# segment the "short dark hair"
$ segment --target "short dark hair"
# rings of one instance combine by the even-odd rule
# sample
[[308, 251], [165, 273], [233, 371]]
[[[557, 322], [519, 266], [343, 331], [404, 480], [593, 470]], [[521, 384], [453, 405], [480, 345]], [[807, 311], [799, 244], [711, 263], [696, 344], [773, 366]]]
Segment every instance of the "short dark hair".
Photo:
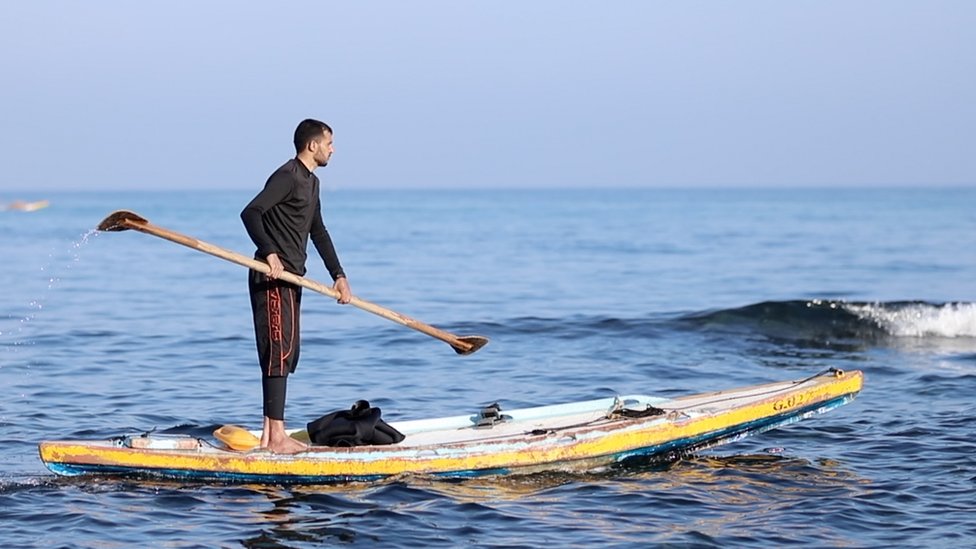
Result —
[[320, 137], [325, 133], [333, 134], [331, 127], [326, 123], [313, 119], [304, 119], [297, 127], [294, 134], [294, 143], [297, 153], [305, 149], [309, 142]]

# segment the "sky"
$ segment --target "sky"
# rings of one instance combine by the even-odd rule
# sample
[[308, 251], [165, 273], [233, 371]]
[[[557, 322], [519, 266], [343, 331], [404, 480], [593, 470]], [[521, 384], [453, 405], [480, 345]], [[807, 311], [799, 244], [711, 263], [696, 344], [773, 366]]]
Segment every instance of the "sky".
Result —
[[0, 3], [0, 190], [169, 189], [254, 189], [294, 153], [291, 133], [303, 117], [324, 120], [335, 129], [335, 153], [329, 166], [318, 172], [326, 189], [666, 187], [803, 187], [976, 186], [976, 1], [710, 1], [442, 0], [237, 2], [37, 1]]

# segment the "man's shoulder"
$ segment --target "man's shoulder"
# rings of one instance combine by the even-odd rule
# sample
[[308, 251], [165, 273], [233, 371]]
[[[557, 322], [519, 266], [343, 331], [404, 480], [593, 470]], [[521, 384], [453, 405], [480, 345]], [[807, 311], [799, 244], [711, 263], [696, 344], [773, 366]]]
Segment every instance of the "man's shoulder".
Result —
[[278, 168], [274, 173], [282, 173], [290, 175], [299, 180], [311, 179], [318, 182], [318, 178], [315, 173], [309, 170], [301, 161], [296, 158], [291, 158]]
[[300, 174], [296, 159], [289, 159], [272, 173], [269, 178], [269, 182], [273, 180], [283, 182], [296, 183], [300, 178]]
[[295, 174], [298, 172], [298, 160], [292, 157], [279, 167], [276, 169], [274, 173], [278, 173], [282, 172], [286, 173]]

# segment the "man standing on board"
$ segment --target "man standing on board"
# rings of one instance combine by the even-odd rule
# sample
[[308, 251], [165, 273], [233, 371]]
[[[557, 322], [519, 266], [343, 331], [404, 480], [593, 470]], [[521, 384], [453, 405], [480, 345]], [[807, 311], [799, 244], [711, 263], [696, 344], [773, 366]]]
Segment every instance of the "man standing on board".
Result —
[[249, 290], [262, 377], [264, 421], [260, 446], [277, 453], [296, 453], [307, 449], [306, 445], [288, 436], [285, 431], [284, 412], [287, 376], [295, 371], [299, 356], [301, 287], [278, 279], [284, 270], [301, 276], [306, 273], [307, 244], [310, 237], [332, 278], [341, 304], [349, 303], [352, 294], [321, 213], [318, 177], [312, 172], [318, 167], [326, 166], [333, 152], [333, 133], [328, 124], [307, 118], [295, 129], [294, 140], [297, 155], [275, 171], [268, 179], [264, 188], [242, 211], [241, 216], [247, 232], [257, 247], [255, 258], [267, 261], [272, 271], [267, 275], [253, 270], [249, 271]]

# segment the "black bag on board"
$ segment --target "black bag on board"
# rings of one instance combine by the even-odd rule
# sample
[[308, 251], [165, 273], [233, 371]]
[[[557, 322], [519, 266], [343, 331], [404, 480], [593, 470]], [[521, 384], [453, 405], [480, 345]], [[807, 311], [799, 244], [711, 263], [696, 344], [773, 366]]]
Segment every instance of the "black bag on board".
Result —
[[370, 407], [368, 401], [359, 400], [348, 410], [335, 411], [325, 415], [307, 424], [307, 432], [312, 443], [319, 445], [347, 447], [366, 445], [386, 445], [398, 443], [405, 439], [404, 435], [381, 419], [381, 409]]

